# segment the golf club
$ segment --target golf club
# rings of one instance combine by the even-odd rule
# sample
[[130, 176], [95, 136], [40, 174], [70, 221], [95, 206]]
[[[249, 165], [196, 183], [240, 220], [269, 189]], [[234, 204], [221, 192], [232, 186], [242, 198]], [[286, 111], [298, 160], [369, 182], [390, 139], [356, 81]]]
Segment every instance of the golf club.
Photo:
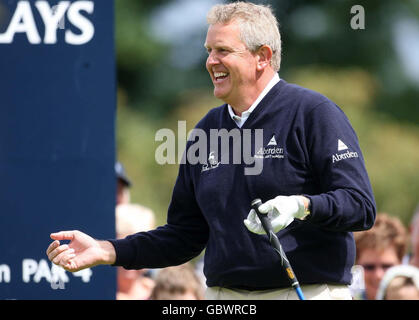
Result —
[[305, 300], [305, 299], [298, 281], [286, 256], [284, 252], [277, 236], [273, 231], [271, 223], [267, 215], [259, 212], [259, 207], [262, 203], [261, 199], [254, 199], [251, 203], [251, 207], [255, 210], [267, 235], [269, 236], [269, 240], [273, 249], [277, 252], [281, 259], [281, 263], [293, 288], [294, 288], [300, 300]]

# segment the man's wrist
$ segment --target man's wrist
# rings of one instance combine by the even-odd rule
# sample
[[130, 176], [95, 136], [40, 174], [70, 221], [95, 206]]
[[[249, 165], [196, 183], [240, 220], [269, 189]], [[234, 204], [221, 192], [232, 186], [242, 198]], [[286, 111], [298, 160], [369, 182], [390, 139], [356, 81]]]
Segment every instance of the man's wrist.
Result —
[[306, 220], [307, 218], [311, 213], [311, 203], [310, 199], [304, 196], [299, 196], [299, 200], [300, 198], [303, 205], [304, 209], [303, 208], [304, 212], [300, 218], [298, 219], [302, 220]]
[[111, 265], [115, 263], [116, 259], [116, 252], [114, 247], [112, 243], [108, 241], [104, 240], [105, 241], [99, 241], [99, 245], [102, 250], [102, 259], [101, 264], [107, 264]]

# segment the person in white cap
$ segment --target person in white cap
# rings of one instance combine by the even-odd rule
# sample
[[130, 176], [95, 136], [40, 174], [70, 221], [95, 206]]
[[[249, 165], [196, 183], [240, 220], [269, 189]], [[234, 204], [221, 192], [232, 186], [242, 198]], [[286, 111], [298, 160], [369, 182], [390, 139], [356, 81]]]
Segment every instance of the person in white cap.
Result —
[[378, 289], [377, 294], [376, 300], [419, 300], [419, 268], [409, 265], [399, 265], [388, 269], [383, 278]]

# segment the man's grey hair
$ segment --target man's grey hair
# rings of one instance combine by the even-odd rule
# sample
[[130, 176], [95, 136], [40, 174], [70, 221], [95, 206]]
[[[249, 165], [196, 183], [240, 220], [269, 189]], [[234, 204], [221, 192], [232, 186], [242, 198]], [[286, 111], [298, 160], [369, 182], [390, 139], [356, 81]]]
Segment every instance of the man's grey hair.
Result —
[[239, 25], [241, 39], [250, 51], [254, 53], [263, 45], [269, 46], [273, 52], [271, 63], [272, 68], [277, 72], [280, 68], [281, 56], [281, 38], [279, 30], [279, 24], [270, 6], [268, 5], [257, 5], [252, 3], [242, 2], [236, 2], [228, 4], [219, 4], [212, 7], [207, 15], [207, 21], [210, 26], [218, 23], [227, 24], [233, 21], [238, 21]]

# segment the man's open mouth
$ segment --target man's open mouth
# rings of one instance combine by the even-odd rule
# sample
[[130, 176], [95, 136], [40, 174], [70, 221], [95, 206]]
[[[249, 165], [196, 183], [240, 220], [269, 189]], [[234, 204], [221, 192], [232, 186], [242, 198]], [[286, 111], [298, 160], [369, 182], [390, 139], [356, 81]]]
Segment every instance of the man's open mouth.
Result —
[[229, 74], [225, 72], [214, 72], [214, 78], [215, 82], [219, 82], [227, 78]]

